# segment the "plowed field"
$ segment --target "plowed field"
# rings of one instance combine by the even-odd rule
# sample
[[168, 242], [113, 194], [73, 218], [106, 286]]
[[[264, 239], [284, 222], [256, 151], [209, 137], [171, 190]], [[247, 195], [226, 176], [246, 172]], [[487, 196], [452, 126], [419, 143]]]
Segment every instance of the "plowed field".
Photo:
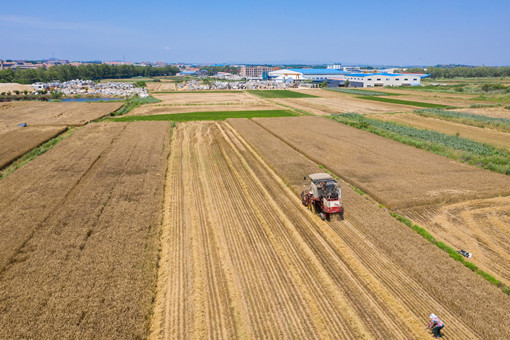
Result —
[[487, 128], [481, 128], [458, 123], [451, 122], [435, 118], [423, 117], [413, 114], [381, 114], [377, 115], [370, 115], [370, 118], [374, 118], [382, 120], [400, 123], [422, 129], [434, 130], [445, 134], [454, 135], [458, 133], [462, 137], [488, 144], [505, 147], [510, 150], [510, 133], [503, 132]]
[[490, 199], [469, 201], [443, 206], [403, 210], [401, 212], [417, 223], [431, 231], [435, 237], [451, 245], [457, 249], [463, 249], [474, 254], [469, 260], [510, 286], [510, 197], [499, 197]]
[[27, 152], [52, 138], [65, 131], [65, 127], [53, 127], [50, 126], [46, 127], [29, 127], [8, 129], [7, 131], [0, 133], [0, 169], [4, 167]]
[[99, 339], [119, 339], [142, 338], [146, 335], [154, 294], [164, 182], [168, 151], [169, 123], [131, 123], [89, 124], [9, 176], [0, 182], [0, 339]]
[[321, 117], [293, 117], [291, 118], [254, 118], [256, 122], [279, 137], [311, 159], [331, 170], [350, 183], [360, 188], [391, 209], [403, 208], [436, 203], [455, 202], [468, 199], [484, 198], [510, 194], [510, 177], [459, 163], [437, 155], [396, 142], [373, 134], [343, 125]]
[[0, 103], [0, 128], [10, 127], [14, 127], [21, 123], [26, 123], [30, 126], [39, 125], [63, 125], [67, 126], [72, 125], [74, 126], [83, 125], [92, 120], [105, 116], [121, 107], [124, 104], [119, 102], [109, 103], [81, 103], [77, 102], [71, 103], [45, 102], [12, 102], [8, 103]]

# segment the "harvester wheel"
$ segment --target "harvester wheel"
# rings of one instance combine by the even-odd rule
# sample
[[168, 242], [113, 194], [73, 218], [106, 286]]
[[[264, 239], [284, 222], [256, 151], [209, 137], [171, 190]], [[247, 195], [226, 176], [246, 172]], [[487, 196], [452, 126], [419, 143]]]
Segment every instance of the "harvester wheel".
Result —
[[321, 212], [320, 215], [321, 220], [325, 221], [324, 220], [326, 219], [326, 215], [325, 217], [324, 213]]
[[344, 220], [344, 211], [342, 210], [339, 214], [340, 220]]

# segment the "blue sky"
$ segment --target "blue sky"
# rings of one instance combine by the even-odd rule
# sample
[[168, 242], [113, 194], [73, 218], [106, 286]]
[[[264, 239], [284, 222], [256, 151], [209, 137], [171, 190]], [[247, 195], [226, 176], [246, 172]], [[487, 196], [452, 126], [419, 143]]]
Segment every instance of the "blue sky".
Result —
[[267, 63], [323, 63], [330, 62], [405, 65], [427, 65], [454, 63], [477, 65], [510, 65], [510, 0], [476, 1], [443, 0], [439, 1], [291, 1], [287, 0], [227, 1], [140, 1], [124, 0], [58, 1], [5, 1], [0, 8], [0, 59], [37, 59], [53, 57], [74, 60], [116, 60], [186, 62]]

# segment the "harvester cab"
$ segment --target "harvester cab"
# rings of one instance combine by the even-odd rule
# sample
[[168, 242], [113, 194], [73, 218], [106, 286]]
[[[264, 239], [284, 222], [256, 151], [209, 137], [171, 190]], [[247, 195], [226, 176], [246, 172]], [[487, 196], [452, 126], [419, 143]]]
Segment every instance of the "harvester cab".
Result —
[[[343, 212], [344, 212], [341, 199], [341, 188], [337, 181], [334, 180], [332, 176], [326, 173], [317, 173], [308, 175], [310, 182], [309, 186], [305, 183], [303, 190], [301, 194], [302, 203], [315, 213], [318, 213], [323, 220], [328, 219], [329, 220], [331, 215], [337, 215], [343, 220]], [[307, 180], [305, 176], [303, 180]]]

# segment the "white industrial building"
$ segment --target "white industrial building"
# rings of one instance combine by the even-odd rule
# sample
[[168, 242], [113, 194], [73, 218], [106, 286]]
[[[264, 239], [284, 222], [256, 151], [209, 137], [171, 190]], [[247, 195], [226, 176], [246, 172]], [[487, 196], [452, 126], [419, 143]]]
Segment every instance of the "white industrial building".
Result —
[[368, 87], [391, 86], [416, 86], [421, 84], [421, 78], [429, 75], [413, 74], [405, 74], [383, 73], [361, 73], [357, 74], [351, 74], [344, 76], [349, 82], [349, 87]]
[[272, 80], [278, 82], [288, 82], [289, 80], [294, 81], [304, 80], [303, 74], [300, 72], [295, 71], [287, 69], [281, 69], [279, 70], [273, 71], [268, 73], [268, 77]]

